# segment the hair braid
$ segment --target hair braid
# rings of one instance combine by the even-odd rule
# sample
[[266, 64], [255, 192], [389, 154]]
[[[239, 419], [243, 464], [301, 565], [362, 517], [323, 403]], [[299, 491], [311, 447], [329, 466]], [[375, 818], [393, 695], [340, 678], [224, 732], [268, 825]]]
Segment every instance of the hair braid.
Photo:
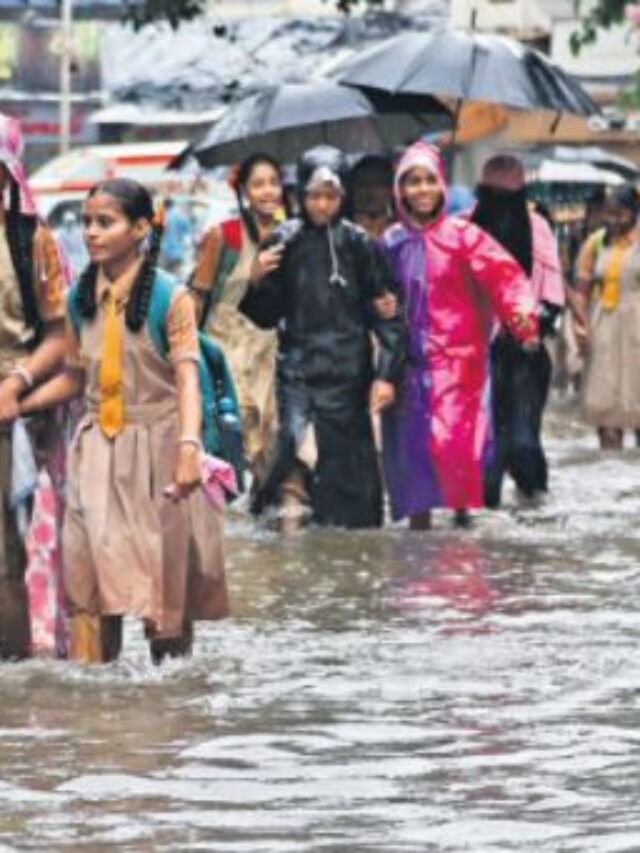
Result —
[[42, 322], [37, 302], [34, 281], [33, 249], [35, 232], [38, 224], [35, 216], [27, 216], [21, 213], [21, 199], [20, 188], [16, 181], [12, 178], [10, 182], [10, 205], [6, 221], [7, 237], [11, 258], [19, 285], [25, 321], [26, 325], [35, 331], [36, 340], [40, 338], [42, 333]]
[[126, 311], [126, 323], [130, 331], [135, 332], [140, 331], [147, 317], [155, 278], [163, 231], [161, 224], [153, 223], [148, 250], [133, 287]]
[[96, 315], [97, 307], [97, 299], [96, 290], [98, 271], [98, 265], [92, 262], [84, 270], [80, 276], [77, 288], [77, 300], [79, 313], [84, 319], [89, 320], [93, 319]]

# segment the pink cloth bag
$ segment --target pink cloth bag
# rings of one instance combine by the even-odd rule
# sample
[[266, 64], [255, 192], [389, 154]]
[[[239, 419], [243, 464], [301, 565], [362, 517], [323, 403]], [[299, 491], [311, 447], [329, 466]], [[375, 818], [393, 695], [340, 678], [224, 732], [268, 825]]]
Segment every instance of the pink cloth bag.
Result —
[[33, 655], [64, 658], [67, 650], [67, 628], [60, 542], [60, 501], [47, 470], [41, 469], [36, 490], [32, 518], [25, 542], [28, 562], [25, 579], [29, 600]]

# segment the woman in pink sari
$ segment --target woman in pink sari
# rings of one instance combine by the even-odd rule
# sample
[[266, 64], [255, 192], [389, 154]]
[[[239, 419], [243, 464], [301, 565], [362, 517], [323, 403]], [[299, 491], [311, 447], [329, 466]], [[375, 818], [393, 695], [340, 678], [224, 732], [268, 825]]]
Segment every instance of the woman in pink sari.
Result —
[[410, 342], [410, 361], [398, 403], [383, 419], [385, 471], [394, 520], [409, 516], [412, 529], [428, 528], [431, 508], [447, 507], [456, 511], [456, 521], [463, 526], [468, 523], [468, 510], [483, 506], [483, 464], [490, 432], [489, 380], [489, 338], [497, 317], [517, 339], [532, 348], [538, 345], [538, 312], [531, 285], [518, 263], [491, 237], [471, 222], [445, 214], [446, 186], [443, 166], [438, 150], [420, 141], [407, 149], [396, 171], [395, 192], [399, 222], [387, 230], [383, 243], [402, 291]]

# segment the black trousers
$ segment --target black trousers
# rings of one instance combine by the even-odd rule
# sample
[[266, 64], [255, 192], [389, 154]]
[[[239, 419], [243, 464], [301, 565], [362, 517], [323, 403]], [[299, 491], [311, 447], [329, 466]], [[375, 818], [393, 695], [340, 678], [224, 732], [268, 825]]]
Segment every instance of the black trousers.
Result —
[[485, 470], [485, 502], [488, 507], [494, 508], [500, 505], [503, 479], [506, 473], [512, 476], [519, 490], [528, 498], [548, 488], [548, 469], [541, 438], [542, 418], [548, 395], [552, 370], [551, 360], [545, 347], [528, 354], [509, 334], [500, 334], [491, 347], [491, 362], [495, 451]]

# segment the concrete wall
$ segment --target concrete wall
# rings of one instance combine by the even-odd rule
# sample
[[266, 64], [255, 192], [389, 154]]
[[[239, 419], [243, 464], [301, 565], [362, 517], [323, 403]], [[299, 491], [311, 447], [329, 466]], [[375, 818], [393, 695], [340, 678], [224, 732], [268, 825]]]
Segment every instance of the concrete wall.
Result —
[[476, 15], [476, 28], [482, 31], [507, 33], [516, 35], [529, 36], [535, 33], [548, 32], [551, 24], [550, 16], [540, 8], [536, 0], [452, 0], [450, 14], [452, 25], [459, 27], [470, 27], [474, 11]]

